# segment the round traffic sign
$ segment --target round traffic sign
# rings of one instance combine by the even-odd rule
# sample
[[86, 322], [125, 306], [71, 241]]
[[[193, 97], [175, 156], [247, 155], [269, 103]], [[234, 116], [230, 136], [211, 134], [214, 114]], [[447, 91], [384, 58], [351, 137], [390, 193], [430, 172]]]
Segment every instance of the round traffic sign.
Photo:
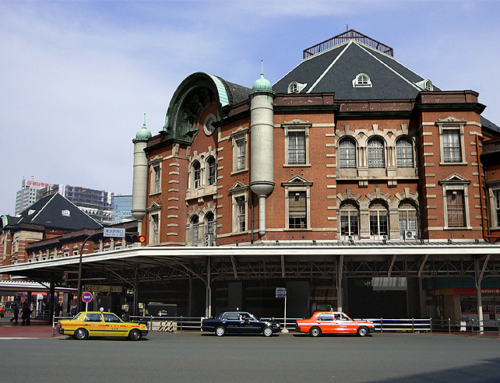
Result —
[[93, 298], [92, 294], [89, 292], [84, 292], [82, 295], [82, 300], [87, 303], [91, 302]]

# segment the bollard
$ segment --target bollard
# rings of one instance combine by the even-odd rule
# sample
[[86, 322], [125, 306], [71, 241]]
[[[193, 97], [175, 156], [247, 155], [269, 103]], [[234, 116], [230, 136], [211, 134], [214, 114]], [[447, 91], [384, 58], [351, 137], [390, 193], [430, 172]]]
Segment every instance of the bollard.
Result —
[[180, 332], [182, 332], [182, 329], [183, 325], [182, 324], [183, 318], [184, 317], [180, 316]]
[[383, 318], [380, 319], [381, 329], [381, 333], [383, 333]]
[[451, 318], [448, 318], [448, 333], [451, 334]]
[[474, 321], [474, 319], [472, 319], [471, 322], [471, 336], [473, 336]]
[[430, 331], [432, 334], [433, 330], [432, 327], [432, 323], [433, 319], [431, 318], [429, 318]]
[[412, 333], [415, 333], [414, 326], [414, 318], [412, 318]]

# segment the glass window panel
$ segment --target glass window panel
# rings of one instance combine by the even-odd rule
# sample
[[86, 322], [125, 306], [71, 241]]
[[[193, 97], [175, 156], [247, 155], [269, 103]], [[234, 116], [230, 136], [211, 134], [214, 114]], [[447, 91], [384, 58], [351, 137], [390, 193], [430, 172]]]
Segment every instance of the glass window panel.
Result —
[[384, 168], [385, 165], [384, 143], [377, 139], [374, 139], [369, 142], [368, 147], [368, 168]]
[[444, 156], [443, 160], [445, 163], [460, 162], [462, 161], [461, 155], [460, 138], [460, 132], [457, 130], [444, 130], [442, 134], [443, 146], [443, 156]]
[[397, 157], [397, 168], [414, 168], [413, 161], [413, 148], [411, 142], [405, 139], [398, 140], [396, 145]]
[[340, 142], [339, 147], [339, 164], [340, 168], [356, 168], [356, 148], [354, 142], [348, 139], [345, 139]]
[[305, 132], [293, 132], [289, 134], [288, 158], [289, 164], [306, 164]]

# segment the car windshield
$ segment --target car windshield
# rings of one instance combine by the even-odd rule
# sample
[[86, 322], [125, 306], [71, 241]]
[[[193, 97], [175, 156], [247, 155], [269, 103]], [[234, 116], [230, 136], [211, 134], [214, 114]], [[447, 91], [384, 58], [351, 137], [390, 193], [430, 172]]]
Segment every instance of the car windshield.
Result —
[[80, 313], [82, 312], [78, 313], [71, 319], [75, 320], [79, 318], [82, 313]]

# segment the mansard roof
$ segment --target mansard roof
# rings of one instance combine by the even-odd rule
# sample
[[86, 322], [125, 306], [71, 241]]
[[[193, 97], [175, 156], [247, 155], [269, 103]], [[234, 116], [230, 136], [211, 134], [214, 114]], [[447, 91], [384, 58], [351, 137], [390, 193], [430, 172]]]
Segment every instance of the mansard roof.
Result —
[[[293, 81], [301, 85], [299, 93], [335, 93], [335, 100], [364, 100], [371, 99], [384, 100], [407, 99], [415, 98], [420, 91], [425, 90], [425, 85], [429, 81], [398, 62], [395, 58], [355, 38], [350, 38], [339, 44], [303, 59], [301, 63], [274, 84], [273, 89], [278, 93], [289, 93], [289, 86]], [[369, 81], [365, 86], [353, 86], [357, 76], [362, 74], [366, 75]], [[439, 91], [437, 87], [433, 85], [432, 90]]]
[[29, 224], [40, 225], [49, 229], [71, 230], [88, 229], [97, 229], [103, 226], [83, 212], [74, 204], [58, 193], [55, 194], [44, 197], [21, 213], [17, 224]]

